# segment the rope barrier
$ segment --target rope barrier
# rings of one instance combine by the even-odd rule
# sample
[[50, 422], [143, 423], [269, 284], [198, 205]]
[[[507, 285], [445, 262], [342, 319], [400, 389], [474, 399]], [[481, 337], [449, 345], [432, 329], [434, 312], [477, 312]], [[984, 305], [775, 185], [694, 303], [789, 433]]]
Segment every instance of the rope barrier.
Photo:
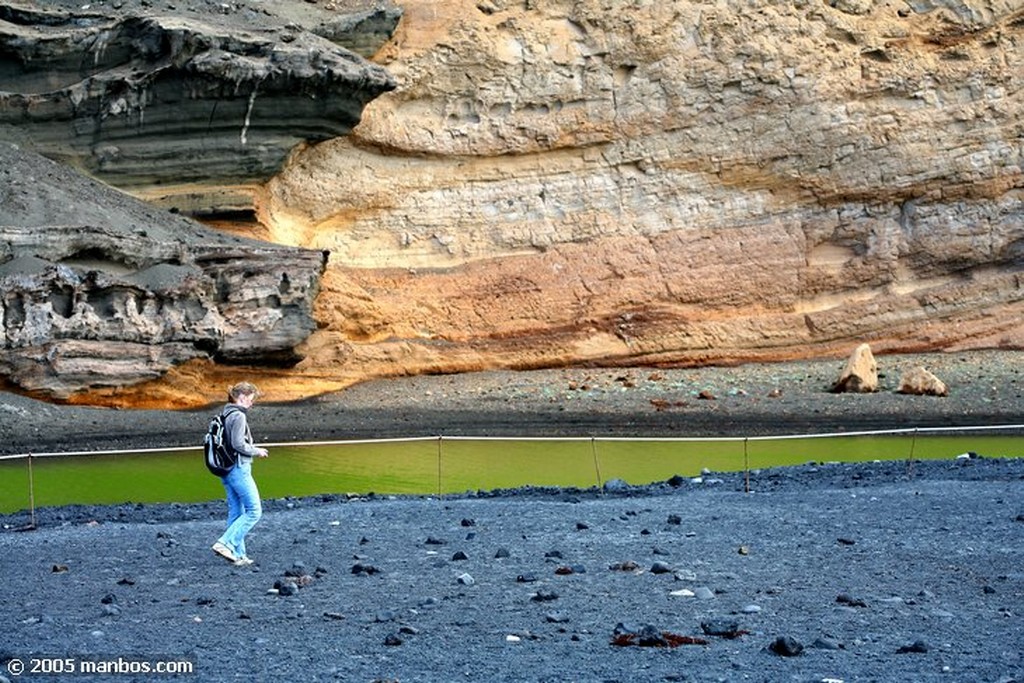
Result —
[[[264, 448], [378, 444], [411, 442], [456, 441], [500, 441], [521, 442], [525, 441], [552, 442], [663, 442], [667, 443], [708, 442], [733, 442], [839, 438], [909, 434], [1024, 430], [1024, 424], [949, 426], [943, 427], [914, 427], [891, 429], [842, 432], [749, 436], [709, 437], [644, 437], [604, 436], [562, 437], [515, 436], [470, 436], [438, 435], [419, 437], [403, 437], [368, 439], [279, 442], [260, 443]], [[191, 444], [171, 447], [122, 449], [112, 450], [39, 452], [0, 455], [0, 461], [28, 458], [119, 455], [174, 452], [200, 450], [203, 446]]]

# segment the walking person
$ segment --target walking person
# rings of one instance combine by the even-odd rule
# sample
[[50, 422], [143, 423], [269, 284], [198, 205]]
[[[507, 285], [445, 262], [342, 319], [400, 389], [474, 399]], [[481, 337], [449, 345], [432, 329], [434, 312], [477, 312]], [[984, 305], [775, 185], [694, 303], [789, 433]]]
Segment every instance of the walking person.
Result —
[[254, 563], [246, 553], [245, 536], [261, 518], [262, 508], [259, 492], [252, 474], [252, 466], [254, 457], [267, 457], [268, 453], [266, 449], [255, 446], [249, 426], [247, 413], [259, 395], [258, 387], [248, 382], [240, 382], [229, 388], [228, 402], [222, 410], [228, 446], [237, 453], [237, 463], [222, 480], [226, 491], [228, 514], [226, 530], [212, 547], [214, 552], [237, 566], [246, 566]]

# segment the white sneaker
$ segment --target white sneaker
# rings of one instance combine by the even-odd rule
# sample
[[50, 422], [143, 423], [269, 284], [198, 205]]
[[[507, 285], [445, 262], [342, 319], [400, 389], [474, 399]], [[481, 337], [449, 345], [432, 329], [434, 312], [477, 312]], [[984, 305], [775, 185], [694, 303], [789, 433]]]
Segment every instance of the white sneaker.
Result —
[[254, 564], [254, 561], [246, 556], [243, 556], [234, 561], [234, 566], [241, 567], [245, 567]]
[[214, 543], [212, 547], [213, 552], [230, 562], [237, 562], [239, 558], [224, 544], [218, 541], [219, 542]]

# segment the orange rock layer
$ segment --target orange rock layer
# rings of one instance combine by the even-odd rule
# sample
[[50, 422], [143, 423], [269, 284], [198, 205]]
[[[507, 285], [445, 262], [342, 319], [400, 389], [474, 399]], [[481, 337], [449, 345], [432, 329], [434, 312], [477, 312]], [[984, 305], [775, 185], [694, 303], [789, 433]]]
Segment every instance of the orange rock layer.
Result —
[[394, 75], [400, 86], [369, 104], [352, 136], [299, 150], [255, 199], [264, 230], [274, 241], [332, 252], [315, 313], [319, 328], [304, 345], [305, 360], [288, 372], [189, 364], [142, 388], [90, 394], [80, 400], [129, 405], [190, 405], [218, 398], [226, 383], [243, 375], [259, 381], [272, 399], [297, 399], [381, 376], [575, 365], [698, 365], [845, 355], [865, 341], [878, 353], [1024, 346], [1024, 148], [1024, 12], [1012, 0], [967, 0], [950, 7], [850, 0], [832, 3], [608, 3], [595, 0], [522, 3], [410, 0], [395, 38], [374, 58]]

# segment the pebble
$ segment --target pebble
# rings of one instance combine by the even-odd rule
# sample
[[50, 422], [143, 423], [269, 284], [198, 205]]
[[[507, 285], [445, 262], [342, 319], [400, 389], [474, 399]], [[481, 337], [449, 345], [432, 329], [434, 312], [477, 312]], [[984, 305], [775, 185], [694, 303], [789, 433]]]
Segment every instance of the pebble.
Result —
[[696, 588], [694, 592], [695, 597], [700, 600], [709, 600], [715, 597], [715, 593], [706, 587], [702, 586]]
[[476, 582], [473, 576], [468, 573], [462, 573], [457, 576], [456, 579], [457, 582], [462, 585], [469, 586], [475, 585]]
[[919, 653], [927, 653], [929, 649], [928, 645], [922, 640], [917, 640], [912, 643], [901, 646], [896, 650], [896, 654]]
[[633, 561], [629, 560], [624, 562], [615, 563], [609, 566], [609, 570], [615, 571], [634, 572], [639, 570], [639, 564]]
[[740, 611], [745, 614], [756, 614], [761, 612], [762, 608], [755, 604], [751, 604], [743, 607]]
[[300, 577], [306, 575], [307, 573], [304, 563], [300, 562], [294, 562], [291, 567], [284, 571], [283, 575], [287, 577]]
[[563, 565], [556, 568], [555, 573], [557, 575], [569, 575], [586, 573], [585, 567], [581, 565]]
[[661, 574], [672, 573], [672, 568], [665, 562], [658, 561], [653, 563], [651, 567], [650, 572], [654, 574]]
[[779, 636], [767, 647], [770, 651], [778, 655], [787, 657], [796, 656], [802, 653], [803, 647], [801, 643], [788, 636]]
[[452, 561], [465, 561], [469, 559], [468, 555], [464, 552], [460, 550], [455, 553], [452, 557]]
[[837, 603], [852, 607], [867, 608], [867, 604], [863, 599], [857, 598], [845, 593], [840, 593], [836, 599]]
[[701, 629], [707, 635], [729, 638], [734, 638], [739, 634], [740, 628], [739, 622], [734, 620], [720, 619], [711, 619], [701, 622]]
[[668, 641], [658, 628], [649, 624], [642, 627], [638, 634], [637, 645], [644, 647], [664, 647], [668, 646]]
[[808, 646], [815, 649], [832, 650], [839, 650], [843, 647], [837, 642], [827, 638], [822, 638], [818, 637]]

